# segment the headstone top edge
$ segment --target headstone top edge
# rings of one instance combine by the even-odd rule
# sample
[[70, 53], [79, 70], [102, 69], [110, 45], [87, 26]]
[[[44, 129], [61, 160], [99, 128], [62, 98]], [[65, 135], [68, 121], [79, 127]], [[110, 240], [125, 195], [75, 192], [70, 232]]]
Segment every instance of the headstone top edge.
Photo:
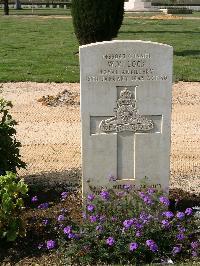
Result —
[[90, 48], [88, 47], [102, 46], [106, 44], [110, 45], [115, 44], [119, 44], [123, 43], [130, 44], [152, 44], [152, 45], [165, 47], [170, 49], [173, 50], [173, 47], [167, 44], [155, 42], [139, 40], [115, 40], [111, 41], [107, 41], [92, 43], [80, 46], [79, 47], [79, 51], [81, 51], [83, 49]]

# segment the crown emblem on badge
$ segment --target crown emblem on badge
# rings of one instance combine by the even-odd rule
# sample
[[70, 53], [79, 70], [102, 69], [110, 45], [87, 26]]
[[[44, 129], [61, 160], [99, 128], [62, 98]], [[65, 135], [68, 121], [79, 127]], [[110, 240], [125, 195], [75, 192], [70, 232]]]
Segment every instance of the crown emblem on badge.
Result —
[[102, 120], [100, 124], [99, 125], [100, 130], [106, 133], [107, 132], [121, 132], [125, 131], [140, 132], [144, 132], [152, 130], [154, 128], [154, 124], [152, 120], [138, 114], [136, 106], [136, 101], [133, 97], [133, 93], [129, 90], [126, 88], [120, 92], [120, 96], [118, 100], [116, 102], [118, 107], [114, 108], [115, 116], [105, 120]]
[[123, 99], [128, 99], [132, 98], [132, 94], [131, 91], [130, 91], [126, 88], [120, 92], [120, 98]]
[[135, 106], [136, 101], [137, 100], [133, 99], [133, 96], [131, 91], [126, 88], [120, 92], [120, 97], [117, 101], [117, 106], [128, 105], [134, 104]]

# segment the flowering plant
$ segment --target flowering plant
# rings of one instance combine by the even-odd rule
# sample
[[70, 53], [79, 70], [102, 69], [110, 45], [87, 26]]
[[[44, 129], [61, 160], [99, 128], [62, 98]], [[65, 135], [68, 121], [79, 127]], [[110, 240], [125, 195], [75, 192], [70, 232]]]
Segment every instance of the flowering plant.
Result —
[[76, 265], [77, 264], [84, 265], [109, 264], [138, 264], [173, 260], [174, 261], [193, 256], [198, 256], [197, 252], [199, 244], [194, 234], [195, 225], [191, 208], [187, 208], [184, 212], [178, 211], [173, 212], [169, 210], [170, 202], [167, 196], [163, 192], [154, 190], [153, 188], [137, 191], [126, 185], [122, 191], [106, 190], [102, 190], [98, 195], [92, 194], [87, 195], [84, 206], [83, 218], [82, 222], [72, 226], [69, 223], [63, 230], [64, 237], [62, 243], [63, 251], [68, 264]]

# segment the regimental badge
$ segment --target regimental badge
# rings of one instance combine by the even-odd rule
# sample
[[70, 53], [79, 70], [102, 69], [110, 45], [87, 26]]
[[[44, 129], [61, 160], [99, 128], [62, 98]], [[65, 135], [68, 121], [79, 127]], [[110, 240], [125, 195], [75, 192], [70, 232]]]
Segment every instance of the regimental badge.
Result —
[[133, 97], [133, 93], [129, 90], [126, 88], [120, 92], [120, 96], [118, 100], [116, 102], [118, 107], [114, 108], [115, 116], [105, 120], [102, 120], [99, 125], [100, 130], [103, 132], [121, 132], [125, 131], [140, 132], [144, 132], [152, 130], [154, 128], [154, 124], [152, 120], [138, 114], [136, 106], [136, 101]]

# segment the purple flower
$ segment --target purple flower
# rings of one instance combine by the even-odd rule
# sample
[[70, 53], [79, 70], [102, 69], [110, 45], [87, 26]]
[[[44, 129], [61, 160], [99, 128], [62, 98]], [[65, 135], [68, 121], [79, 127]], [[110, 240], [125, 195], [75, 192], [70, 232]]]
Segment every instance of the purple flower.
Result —
[[176, 215], [177, 218], [181, 220], [184, 219], [185, 215], [183, 212], [178, 212]]
[[88, 194], [87, 198], [89, 201], [93, 201], [95, 197], [96, 196], [92, 194]]
[[105, 222], [106, 218], [106, 216], [104, 215], [100, 215], [99, 218], [100, 223], [101, 222]]
[[64, 234], [68, 234], [72, 232], [71, 231], [72, 227], [70, 226], [68, 226], [63, 229]]
[[168, 206], [170, 205], [170, 202], [168, 198], [164, 196], [160, 196], [162, 197], [159, 197], [159, 201], [165, 205]]
[[99, 226], [96, 226], [96, 231], [98, 231], [102, 232], [103, 231], [103, 227], [101, 225], [97, 225]]
[[170, 224], [168, 220], [162, 220], [161, 222], [163, 227], [165, 228], [169, 228], [170, 226]]
[[152, 201], [150, 197], [146, 195], [143, 199], [146, 204], [151, 205], [152, 203]]
[[123, 191], [117, 191], [116, 194], [118, 197], [123, 197], [125, 194], [125, 192]]
[[38, 208], [39, 209], [47, 209], [49, 207], [49, 203], [43, 203], [39, 205]]
[[109, 195], [108, 191], [102, 191], [100, 194], [101, 198], [105, 200], [108, 200], [109, 199]]
[[172, 218], [173, 218], [174, 214], [170, 211], [166, 211], [162, 213], [162, 215], [169, 219]]
[[33, 202], [33, 203], [38, 201], [38, 197], [37, 196], [33, 196], [35, 197], [32, 197], [31, 202]]
[[93, 223], [97, 221], [97, 216], [92, 215], [88, 218], [91, 220], [89, 221]]
[[128, 184], [126, 184], [122, 187], [126, 190], [128, 190], [132, 189], [132, 186]]
[[95, 208], [95, 206], [91, 204], [92, 205], [88, 205], [87, 208], [88, 211], [93, 212]]
[[100, 222], [104, 222], [106, 220], [106, 216], [105, 215], [101, 215], [99, 218]]
[[46, 226], [49, 222], [49, 220], [47, 219], [45, 219], [41, 222], [44, 223], [42, 224]]
[[125, 229], [129, 229], [133, 224], [133, 219], [129, 219], [131, 220], [125, 220], [123, 223], [123, 225]]
[[139, 192], [139, 196], [143, 199], [146, 195], [144, 192]]
[[55, 241], [51, 240], [48, 240], [46, 243], [47, 249], [50, 249], [48, 250], [53, 249], [55, 248], [55, 243], [56, 245]]
[[65, 200], [68, 194], [67, 192], [62, 192], [61, 195], [62, 200]]
[[134, 224], [135, 228], [138, 229], [142, 229], [143, 225], [138, 222], [137, 222], [135, 223]]
[[181, 246], [174, 246], [172, 252], [172, 253], [174, 256], [179, 253], [181, 252]]
[[112, 181], [116, 181], [118, 179], [116, 177], [111, 174], [111, 175], [108, 176], [110, 183]]
[[146, 243], [147, 246], [149, 246], [155, 243], [153, 240], [147, 240]]
[[143, 224], [146, 224], [149, 220], [151, 217], [152, 216], [147, 214], [143, 211], [142, 213], [141, 211], [140, 218]]
[[154, 193], [155, 193], [155, 189], [151, 188], [148, 188], [147, 192], [150, 196], [151, 195]]
[[136, 237], [140, 237], [141, 236], [141, 232], [140, 231], [136, 231]]
[[158, 251], [158, 247], [156, 243], [152, 240], [148, 240], [147, 239], [146, 244], [152, 252], [154, 252]]
[[197, 257], [198, 255], [198, 253], [197, 252], [193, 250], [192, 253], [192, 257]]
[[117, 218], [113, 216], [111, 217], [111, 221], [115, 222], [116, 220], [117, 222]]
[[186, 229], [180, 225], [177, 226], [180, 233], [181, 231], [182, 233], [186, 231]]
[[154, 252], [158, 251], [158, 247], [156, 243], [154, 243], [154, 244], [149, 246], [150, 250], [153, 252]]
[[65, 219], [64, 215], [59, 215], [57, 220], [60, 222], [65, 220]]
[[114, 245], [115, 241], [116, 240], [112, 237], [110, 237], [106, 240], [106, 244], [110, 246]]
[[191, 248], [193, 249], [197, 249], [199, 245], [198, 241], [193, 241], [195, 242], [191, 242]]
[[69, 233], [68, 236], [69, 239], [73, 239], [77, 236], [73, 233]]
[[188, 216], [191, 215], [193, 211], [192, 212], [192, 208], [188, 208], [185, 210], [185, 214]]
[[185, 238], [184, 234], [182, 233], [178, 233], [180, 234], [177, 234], [176, 238], [181, 241]]
[[149, 205], [153, 204], [152, 203], [152, 201], [150, 197], [148, 196], [150, 195], [147, 195], [143, 192], [139, 192], [140, 199], [141, 197], [145, 203]]
[[85, 212], [82, 212], [82, 218], [84, 219], [88, 218], [87, 217]]
[[129, 249], [131, 251], [133, 251], [137, 249], [138, 248], [138, 244], [135, 242], [131, 243], [130, 242]]

